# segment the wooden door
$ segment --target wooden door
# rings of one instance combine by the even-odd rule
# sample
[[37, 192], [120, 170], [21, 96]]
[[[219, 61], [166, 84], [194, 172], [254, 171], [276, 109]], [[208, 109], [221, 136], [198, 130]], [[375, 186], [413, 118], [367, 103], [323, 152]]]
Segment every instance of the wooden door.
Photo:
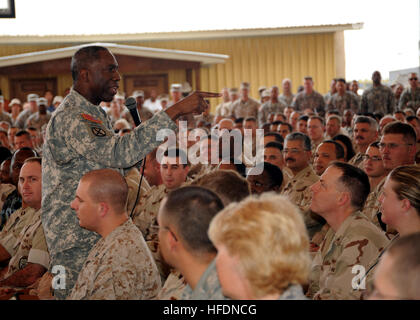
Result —
[[124, 86], [125, 92], [127, 97], [132, 95], [133, 91], [138, 90], [143, 90], [145, 94], [145, 99], [150, 98], [150, 90], [155, 89], [158, 95], [164, 93], [168, 93], [168, 74], [154, 74], [152, 75], [141, 75], [123, 76], [124, 82]]
[[46, 90], [51, 90], [54, 96], [57, 94], [57, 78], [39, 78], [37, 79], [11, 79], [10, 82], [11, 98], [18, 98], [24, 103], [27, 99], [27, 95], [31, 93], [35, 93], [42, 97], [43, 97]]

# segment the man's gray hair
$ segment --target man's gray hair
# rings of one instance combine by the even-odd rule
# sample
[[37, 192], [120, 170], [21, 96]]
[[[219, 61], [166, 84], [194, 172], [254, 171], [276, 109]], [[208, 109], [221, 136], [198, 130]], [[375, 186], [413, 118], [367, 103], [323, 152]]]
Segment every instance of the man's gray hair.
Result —
[[301, 141], [303, 146], [306, 151], [310, 151], [311, 149], [311, 141], [309, 137], [305, 134], [298, 132], [295, 132], [288, 134], [285, 139], [285, 143], [288, 141], [294, 141], [298, 140]]

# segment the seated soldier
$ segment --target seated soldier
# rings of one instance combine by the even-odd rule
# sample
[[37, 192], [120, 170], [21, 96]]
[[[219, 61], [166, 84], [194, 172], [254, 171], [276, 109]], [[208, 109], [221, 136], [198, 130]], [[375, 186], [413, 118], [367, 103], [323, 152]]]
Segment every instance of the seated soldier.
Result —
[[322, 175], [319, 181], [311, 186], [312, 196], [311, 209], [324, 218], [330, 227], [313, 260], [310, 275], [309, 289], [307, 295], [314, 299], [359, 299], [363, 291], [354, 289], [352, 285], [354, 276], [353, 266], [358, 265], [367, 268], [389, 241], [384, 232], [372, 223], [361, 211], [370, 189], [368, 177], [361, 169], [343, 162], [333, 162]]
[[[237, 173], [236, 171], [230, 170], [216, 170], [199, 177], [196, 180], [192, 181], [190, 185], [203, 187], [212, 191], [217, 194], [225, 206], [226, 206], [232, 202], [238, 202], [250, 195], [251, 191], [248, 181]], [[158, 300], [176, 300], [181, 299], [182, 294], [187, 284], [183, 276], [179, 271], [172, 269], [159, 294], [158, 295]]]
[[[141, 234], [127, 214], [126, 205], [128, 193], [128, 186], [121, 174], [111, 169], [101, 169], [86, 173], [81, 179], [77, 188], [75, 198], [71, 204], [72, 209], [75, 210], [81, 227], [99, 234], [101, 238], [91, 250], [80, 272], [76, 283], [67, 299], [74, 300], [88, 300], [105, 299], [109, 300], [132, 299], [152, 299], [157, 293], [161, 284], [158, 270], [149, 250]], [[98, 184], [102, 188], [97, 188]]]
[[[11, 162], [10, 169], [10, 173], [11, 181], [14, 186], [18, 185], [19, 178], [19, 174], [20, 170], [23, 165], [24, 161], [28, 158], [37, 156], [36, 152], [29, 148], [24, 147], [24, 148], [17, 150], [13, 155]], [[3, 207], [0, 213], [0, 219], [1, 217], [0, 226], [0, 231], [6, 222], [9, 218], [15, 211], [21, 207], [26, 207], [25, 203], [22, 203], [21, 195], [19, 193], [17, 189], [13, 190], [4, 201]]]
[[207, 300], [224, 299], [217, 276], [214, 259], [216, 255], [216, 250], [207, 236], [207, 231], [211, 220], [223, 207], [223, 203], [215, 193], [202, 187], [188, 186], [170, 192], [163, 201], [158, 214], [159, 232], [159, 239], [162, 255], [166, 262], [180, 272], [188, 284], [182, 295], [182, 300]]
[[136, 207], [132, 218], [135, 225], [139, 228], [143, 235], [146, 242], [150, 249], [155, 260], [162, 278], [162, 282], [164, 282], [169, 273], [169, 269], [163, 261], [160, 255], [159, 250], [157, 215], [162, 199], [171, 191], [176, 189], [186, 182], [188, 173], [190, 168], [186, 154], [182, 149], [174, 148], [165, 151], [160, 162], [160, 172], [163, 183], [162, 185], [152, 187], [149, 192], [145, 193], [140, 199]]
[[[9, 231], [1, 241], [3, 254], [10, 254], [5, 258], [10, 258], [3, 280], [0, 281], [0, 292], [4, 293], [17, 290], [28, 287], [34, 283], [46, 272], [49, 265], [49, 256], [43, 228], [41, 222], [41, 193], [42, 187], [41, 158], [29, 158], [25, 162], [20, 172], [19, 181], [19, 189], [26, 205], [33, 210], [27, 210], [23, 217], [21, 212], [16, 212], [12, 217], [19, 214], [18, 218], [9, 221], [15, 220], [14, 226], [14, 230], [9, 230], [9, 225], [6, 224], [5, 229]], [[21, 230], [16, 237], [17, 229]], [[26, 221], [23, 225], [21, 221]], [[15, 226], [20, 223], [19, 227]]]
[[283, 181], [283, 175], [281, 169], [277, 166], [267, 162], [264, 162], [262, 166], [264, 172], [260, 173], [258, 168], [253, 168], [249, 170], [246, 178], [250, 185], [252, 194], [260, 194], [266, 192], [272, 191], [279, 192], [281, 188]]
[[401, 237], [389, 247], [381, 259], [374, 275], [374, 287], [369, 297], [372, 300], [420, 300], [420, 233], [418, 232]]
[[238, 204], [232, 204], [217, 214], [210, 224], [208, 233], [217, 250], [216, 264], [217, 272], [224, 294], [233, 299], [263, 299], [292, 300], [305, 299], [301, 285], [306, 283], [310, 264], [308, 235], [302, 218], [297, 207], [293, 205], [286, 197], [268, 193], [262, 195], [258, 198], [254, 197], [247, 198]]

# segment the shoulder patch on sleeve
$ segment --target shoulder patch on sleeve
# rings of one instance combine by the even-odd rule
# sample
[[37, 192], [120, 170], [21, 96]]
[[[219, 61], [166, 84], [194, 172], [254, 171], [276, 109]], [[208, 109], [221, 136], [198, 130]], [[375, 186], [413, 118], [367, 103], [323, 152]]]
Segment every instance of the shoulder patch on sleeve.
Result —
[[82, 113], [81, 115], [83, 119], [88, 121], [100, 124], [102, 124], [102, 121], [98, 119], [97, 119], [92, 116], [88, 114]]

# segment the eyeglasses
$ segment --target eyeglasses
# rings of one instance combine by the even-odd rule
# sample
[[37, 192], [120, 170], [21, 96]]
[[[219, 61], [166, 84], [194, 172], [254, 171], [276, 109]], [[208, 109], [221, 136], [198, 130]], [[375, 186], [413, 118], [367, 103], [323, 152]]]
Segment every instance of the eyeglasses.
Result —
[[371, 160], [375, 162], [380, 161], [382, 161], [382, 158], [378, 156], [374, 156], [370, 157], [369, 155], [365, 154], [362, 156], [362, 159], [365, 161]]
[[413, 81], [413, 80], [416, 81], [419, 79], [415, 77], [416, 78], [411, 78], [408, 80]]
[[392, 150], [394, 150], [399, 147], [402, 146], [406, 145], [411, 146], [414, 144], [404, 144], [388, 143], [389, 144], [385, 143], [379, 143], [379, 149], [382, 150], [383, 150], [387, 147]]

